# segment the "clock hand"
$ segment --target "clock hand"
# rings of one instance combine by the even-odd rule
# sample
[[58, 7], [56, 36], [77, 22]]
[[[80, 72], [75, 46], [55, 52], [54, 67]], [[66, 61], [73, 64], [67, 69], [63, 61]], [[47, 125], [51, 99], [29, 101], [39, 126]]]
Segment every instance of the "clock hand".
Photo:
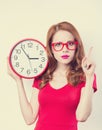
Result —
[[27, 56], [29, 63], [31, 69], [33, 72], [33, 70], [30, 60], [29, 56], [22, 47], [21, 45], [21, 48], [25, 55]]
[[24, 53], [27, 57], [29, 60], [29, 56], [22, 47], [21, 45], [21, 48]]
[[31, 60], [39, 60], [39, 58], [28, 58]]
[[32, 71], [33, 71], [32, 64], [31, 66], [31, 61], [29, 59], [29, 64]]

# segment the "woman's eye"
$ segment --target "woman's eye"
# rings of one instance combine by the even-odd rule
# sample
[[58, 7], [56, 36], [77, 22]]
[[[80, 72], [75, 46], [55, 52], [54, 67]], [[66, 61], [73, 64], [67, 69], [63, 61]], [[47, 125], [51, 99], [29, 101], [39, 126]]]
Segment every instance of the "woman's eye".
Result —
[[74, 42], [68, 42], [68, 45], [73, 46], [74, 44]]
[[61, 45], [60, 41], [59, 43], [56, 43], [55, 46], [61, 46]]

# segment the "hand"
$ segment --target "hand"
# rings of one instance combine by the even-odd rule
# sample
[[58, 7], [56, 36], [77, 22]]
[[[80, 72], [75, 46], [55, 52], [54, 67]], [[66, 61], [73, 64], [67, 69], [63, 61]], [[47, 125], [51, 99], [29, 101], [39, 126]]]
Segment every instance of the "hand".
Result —
[[21, 45], [21, 48], [22, 50], [29, 60], [39, 60], [39, 58], [33, 57], [35, 58], [30, 58], [29, 56], [23, 48]]
[[33, 71], [32, 65], [31, 64], [29, 55], [26, 53], [22, 46], [21, 47], [21, 48], [25, 55], [27, 56], [29, 63], [31, 70]]
[[11, 68], [9, 64], [8, 57], [7, 59], [7, 71], [10, 76], [15, 80], [18, 81], [16, 80], [21, 80], [21, 78], [14, 73]]
[[29, 60], [29, 56], [22, 47], [21, 45], [21, 48], [24, 53], [27, 57]]
[[39, 58], [28, 58], [31, 60], [39, 60]]
[[89, 50], [88, 55], [83, 58], [82, 61], [82, 68], [86, 76], [86, 77], [90, 77], [94, 75], [95, 67], [96, 66], [94, 62], [92, 61], [91, 56], [93, 48], [92, 46]]

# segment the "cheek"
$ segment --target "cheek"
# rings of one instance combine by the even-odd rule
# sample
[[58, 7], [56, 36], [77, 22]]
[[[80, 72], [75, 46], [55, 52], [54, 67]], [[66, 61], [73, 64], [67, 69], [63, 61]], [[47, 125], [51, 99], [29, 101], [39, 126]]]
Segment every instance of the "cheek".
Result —
[[55, 57], [59, 55], [59, 52], [56, 51], [52, 49], [52, 52], [54, 56]]
[[75, 55], [75, 51], [71, 51], [73, 52], [70, 52], [70, 58], [73, 59]]
[[60, 57], [60, 53], [54, 52], [53, 53], [53, 54], [56, 60], [57, 59]]

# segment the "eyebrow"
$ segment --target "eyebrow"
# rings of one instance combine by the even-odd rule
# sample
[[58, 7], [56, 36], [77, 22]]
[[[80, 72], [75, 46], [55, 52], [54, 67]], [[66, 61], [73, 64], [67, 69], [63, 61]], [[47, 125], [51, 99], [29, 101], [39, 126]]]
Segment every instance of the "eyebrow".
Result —
[[60, 41], [52, 42], [53, 43], [59, 43], [60, 42], [65, 43], [70, 41], [74, 42], [76, 40], [69, 40], [65, 42]]

